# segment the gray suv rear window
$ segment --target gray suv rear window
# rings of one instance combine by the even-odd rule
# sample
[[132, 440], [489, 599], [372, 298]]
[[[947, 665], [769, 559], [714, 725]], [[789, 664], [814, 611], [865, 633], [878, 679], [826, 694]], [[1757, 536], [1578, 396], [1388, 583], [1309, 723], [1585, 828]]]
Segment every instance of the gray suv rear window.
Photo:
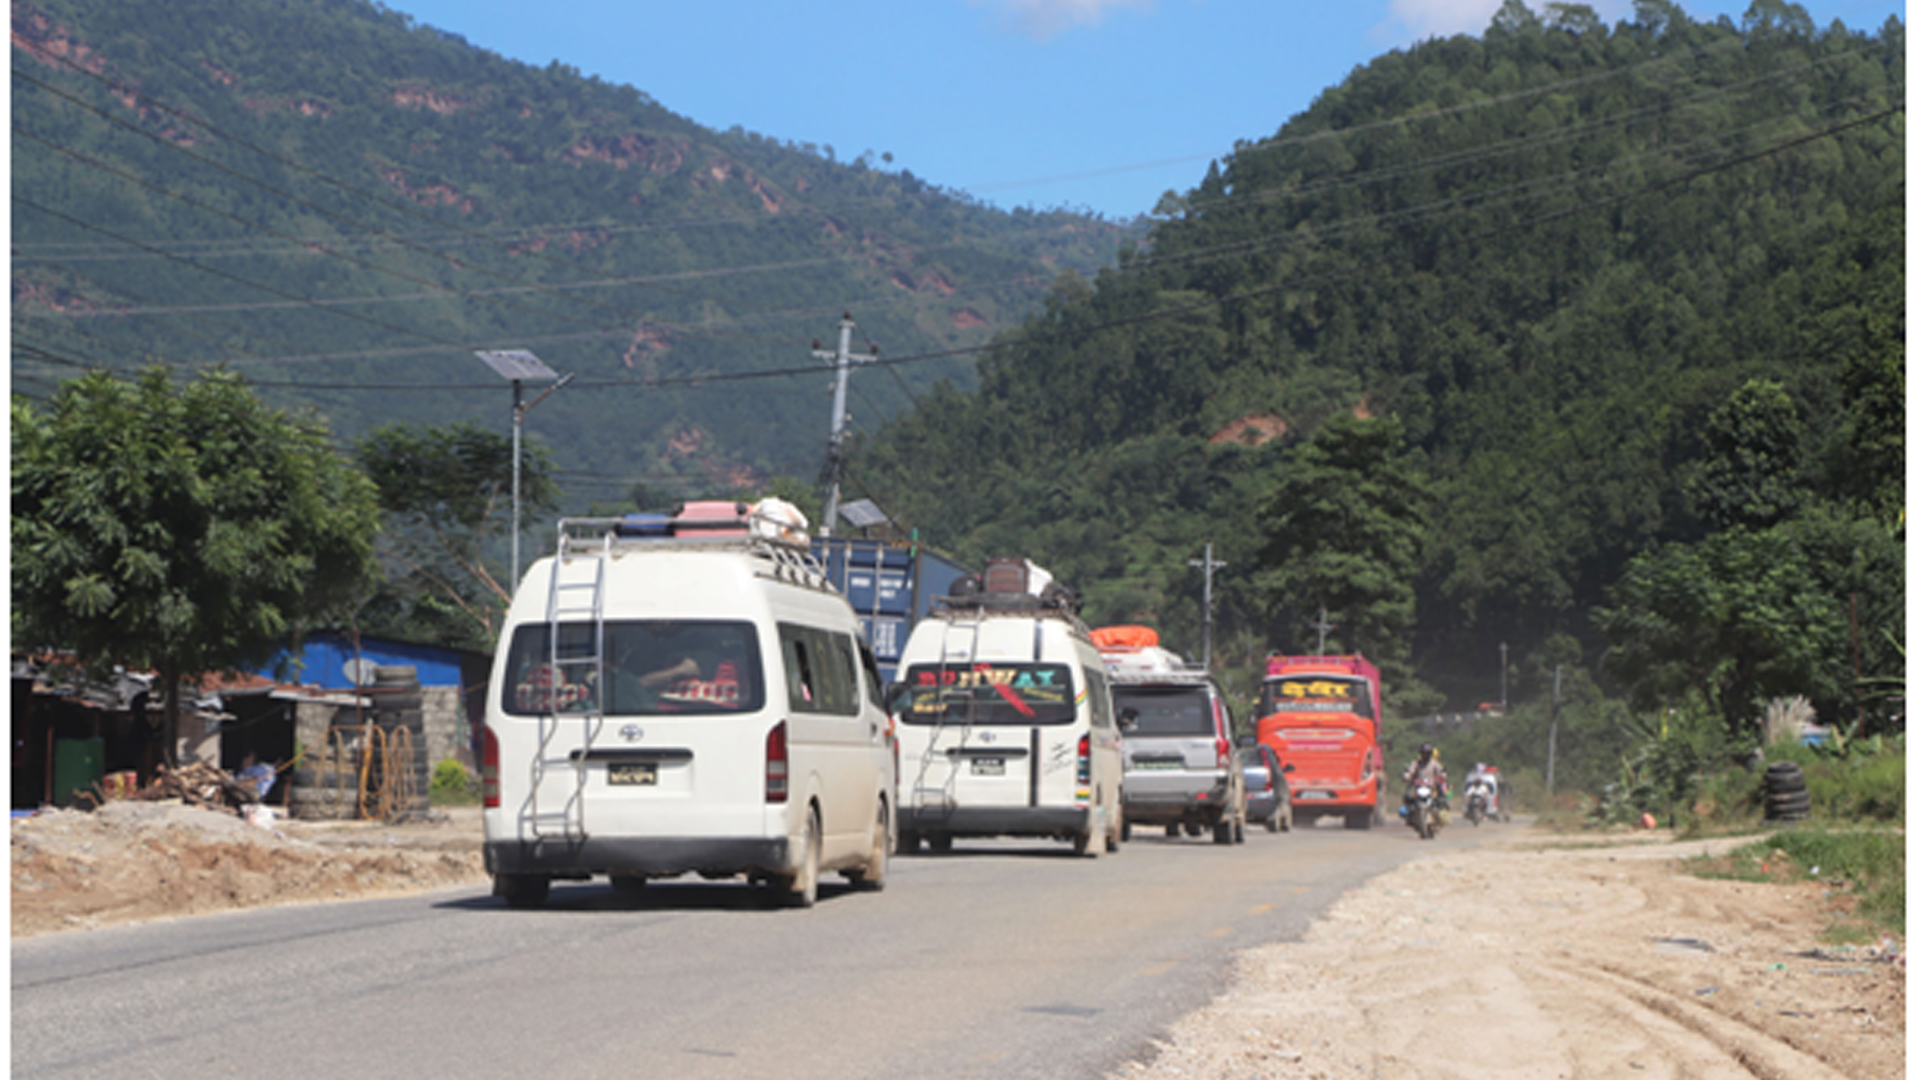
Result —
[[1125, 687], [1116, 685], [1113, 690], [1114, 708], [1124, 718], [1128, 709], [1134, 710], [1133, 727], [1125, 731], [1128, 737], [1159, 736], [1213, 736], [1215, 732], [1210, 701], [1206, 690], [1196, 687]]

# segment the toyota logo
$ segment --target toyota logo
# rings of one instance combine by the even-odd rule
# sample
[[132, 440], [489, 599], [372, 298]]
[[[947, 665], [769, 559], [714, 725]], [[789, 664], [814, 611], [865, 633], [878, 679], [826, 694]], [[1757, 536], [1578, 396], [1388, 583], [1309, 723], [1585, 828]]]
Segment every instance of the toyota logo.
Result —
[[644, 735], [644, 728], [634, 724], [629, 724], [622, 727], [618, 733], [621, 738], [629, 742], [639, 741]]

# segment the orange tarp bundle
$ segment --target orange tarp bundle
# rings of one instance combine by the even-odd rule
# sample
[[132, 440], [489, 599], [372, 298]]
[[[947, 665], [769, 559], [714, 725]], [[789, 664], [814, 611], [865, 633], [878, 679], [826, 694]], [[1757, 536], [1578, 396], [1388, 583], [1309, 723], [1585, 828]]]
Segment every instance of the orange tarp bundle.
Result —
[[1159, 646], [1158, 632], [1149, 627], [1136, 625], [1120, 625], [1093, 629], [1090, 637], [1097, 648], [1145, 648]]

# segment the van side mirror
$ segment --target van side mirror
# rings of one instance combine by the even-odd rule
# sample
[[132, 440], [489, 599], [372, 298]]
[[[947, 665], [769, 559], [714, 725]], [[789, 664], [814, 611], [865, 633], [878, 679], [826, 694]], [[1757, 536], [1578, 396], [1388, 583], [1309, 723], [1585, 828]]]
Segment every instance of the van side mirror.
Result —
[[905, 682], [889, 682], [884, 689], [884, 709], [890, 713], [897, 713], [905, 706], [909, 688]]
[[1138, 710], [1132, 707], [1122, 708], [1119, 717], [1119, 727], [1123, 733], [1137, 730]]

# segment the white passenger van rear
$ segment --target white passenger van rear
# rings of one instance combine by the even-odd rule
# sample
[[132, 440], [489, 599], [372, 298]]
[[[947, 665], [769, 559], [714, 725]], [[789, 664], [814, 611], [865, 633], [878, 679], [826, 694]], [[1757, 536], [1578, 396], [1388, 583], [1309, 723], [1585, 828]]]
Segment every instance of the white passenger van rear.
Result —
[[1069, 840], [1078, 855], [1117, 851], [1122, 833], [1120, 742], [1102, 662], [1074, 611], [1070, 595], [1025, 559], [995, 559], [981, 578], [966, 578], [915, 627], [903, 652], [893, 699], [899, 743], [900, 851], [915, 852], [923, 840], [936, 852], [949, 851], [956, 837], [1035, 836]]
[[543, 905], [551, 880], [606, 876], [622, 890], [691, 871], [713, 880], [742, 875], [780, 902], [811, 907], [821, 872], [838, 870], [858, 887], [880, 888], [893, 844], [895, 757], [876, 664], [859, 637], [856, 617], [808, 551], [804, 519], [723, 503], [690, 505], [678, 514], [560, 521], [557, 553], [530, 566], [509, 609], [494, 663], [482, 735], [484, 858], [496, 892], [515, 908]]

